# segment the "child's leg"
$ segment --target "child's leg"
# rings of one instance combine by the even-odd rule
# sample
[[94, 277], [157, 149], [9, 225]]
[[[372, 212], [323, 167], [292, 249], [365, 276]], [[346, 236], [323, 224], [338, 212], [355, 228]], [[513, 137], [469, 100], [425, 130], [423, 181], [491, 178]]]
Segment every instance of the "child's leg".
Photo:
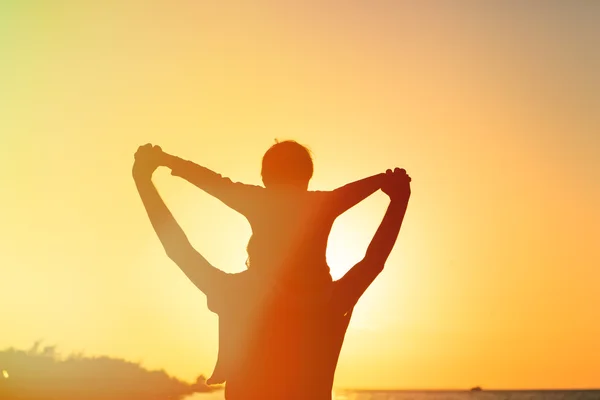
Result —
[[225, 382], [244, 356], [250, 327], [248, 320], [250, 311], [247, 307], [251, 306], [252, 301], [249, 297], [253, 295], [254, 288], [252, 282], [252, 277], [247, 271], [234, 274], [228, 274], [224, 273], [219, 282], [206, 292], [208, 306], [211, 311], [217, 314], [219, 319], [218, 326], [218, 352], [217, 361], [213, 372], [207, 381], [208, 385], [221, 384]]

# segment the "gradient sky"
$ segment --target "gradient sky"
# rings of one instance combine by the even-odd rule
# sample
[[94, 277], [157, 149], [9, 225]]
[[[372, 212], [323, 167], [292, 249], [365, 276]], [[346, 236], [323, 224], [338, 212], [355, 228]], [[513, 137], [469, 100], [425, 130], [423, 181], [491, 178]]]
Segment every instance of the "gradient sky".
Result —
[[[141, 143], [154, 142], [170, 152], [192, 159], [238, 181], [259, 184], [260, 157], [275, 139], [296, 139], [314, 150], [316, 170], [312, 189], [330, 189], [396, 165], [406, 168], [413, 178], [413, 194], [400, 238], [384, 272], [362, 298], [352, 321], [336, 376], [337, 386], [372, 388], [462, 388], [477, 385], [499, 388], [600, 387], [600, 2], [586, 1], [408, 2], [403, 1], [264, 2], [261, 6], [206, 1], [120, 2], [3, 1], [0, 10], [0, 346], [30, 347], [37, 338], [64, 351], [121, 357], [188, 379], [210, 371], [217, 356], [217, 318], [207, 310], [205, 298], [166, 257], [147, 219], [131, 178], [132, 154]], [[243, 218], [194, 187], [160, 170], [154, 181], [198, 250], [217, 266], [230, 272], [243, 270], [250, 228]], [[380, 192], [340, 218], [333, 228], [327, 257], [337, 278], [361, 257], [384, 212], [387, 199]]]

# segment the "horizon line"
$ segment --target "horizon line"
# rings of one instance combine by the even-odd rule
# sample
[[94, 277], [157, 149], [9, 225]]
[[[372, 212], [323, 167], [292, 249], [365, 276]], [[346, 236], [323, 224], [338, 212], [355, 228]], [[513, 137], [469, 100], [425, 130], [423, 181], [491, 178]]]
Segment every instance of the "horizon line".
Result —
[[433, 388], [426, 389], [404, 388], [381, 388], [377, 389], [357, 388], [342, 388], [344, 387], [334, 388], [334, 391], [343, 391], [366, 392], [388, 392], [392, 391], [401, 392], [470, 392], [474, 388], [479, 387], [482, 391], [491, 392], [505, 392], [509, 391], [530, 392], [536, 391], [540, 392], [555, 391], [600, 391], [600, 387], [592, 388], [491, 388], [487, 389], [481, 386], [475, 386], [471, 388], [449, 388], [431, 389]]

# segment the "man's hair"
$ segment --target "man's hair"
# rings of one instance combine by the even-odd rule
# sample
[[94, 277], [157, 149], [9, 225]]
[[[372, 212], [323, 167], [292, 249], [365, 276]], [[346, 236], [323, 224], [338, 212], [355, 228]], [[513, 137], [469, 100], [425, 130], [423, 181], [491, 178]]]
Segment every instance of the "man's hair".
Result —
[[286, 184], [307, 185], [309, 181], [312, 177], [314, 168], [310, 150], [306, 147], [292, 140], [285, 140], [287, 141], [277, 142], [267, 150], [263, 157], [261, 174], [266, 187], [268, 184]]

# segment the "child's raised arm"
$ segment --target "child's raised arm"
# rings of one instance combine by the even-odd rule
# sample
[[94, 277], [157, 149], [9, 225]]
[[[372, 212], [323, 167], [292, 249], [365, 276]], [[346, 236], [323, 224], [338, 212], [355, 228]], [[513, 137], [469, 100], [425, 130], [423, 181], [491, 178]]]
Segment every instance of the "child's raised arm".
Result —
[[332, 191], [333, 198], [331, 204], [334, 215], [338, 216], [362, 201], [381, 188], [385, 178], [385, 173], [374, 175], [342, 186]]
[[162, 152], [161, 164], [171, 169], [172, 176], [177, 176], [182, 178], [216, 198], [231, 208], [237, 211], [248, 218], [253, 206], [257, 205], [260, 201], [259, 197], [263, 187], [234, 182], [227, 178], [207, 168], [190, 161]]

